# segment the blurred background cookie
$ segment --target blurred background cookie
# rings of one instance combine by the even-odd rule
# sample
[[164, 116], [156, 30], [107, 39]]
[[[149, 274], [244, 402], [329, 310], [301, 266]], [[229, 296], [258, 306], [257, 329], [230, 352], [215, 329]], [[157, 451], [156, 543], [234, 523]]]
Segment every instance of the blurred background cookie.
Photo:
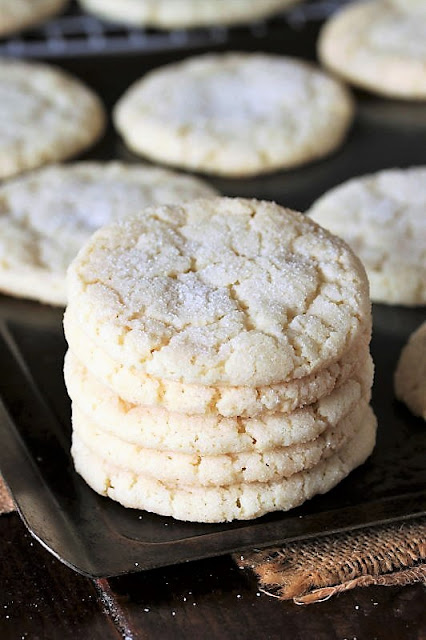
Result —
[[106, 118], [103, 106], [94, 92], [77, 79], [61, 69], [44, 64], [10, 59], [0, 59], [0, 179], [46, 164], [73, 156], [90, 146], [100, 137], [104, 130]]
[[0, 38], [17, 31], [39, 23], [51, 17], [62, 10], [68, 2], [68, 0], [0, 0]]
[[116, 161], [107, 163], [97, 162], [83, 162], [71, 165], [47, 167], [0, 185], [0, 290], [16, 296], [30, 298], [58, 305], [66, 305], [66, 288], [65, 281], [66, 269], [79, 250], [95, 230], [101, 226], [138, 212], [148, 205], [180, 202], [198, 197], [215, 195], [216, 191], [197, 178], [145, 165], [131, 165]]
[[328, 154], [341, 144], [352, 121], [353, 107], [351, 96], [341, 84], [311, 64], [292, 58], [263, 54], [228, 53], [195, 57], [157, 69], [149, 73], [129, 88], [114, 109], [114, 122], [116, 127], [132, 150], [149, 157], [176, 166], [226, 176], [249, 176], [304, 164]]
[[408, 342], [402, 350], [395, 374], [394, 382], [396, 395], [401, 401], [405, 403], [412, 413], [426, 420], [426, 321], [410, 336]]
[[324, 194], [316, 201], [308, 212], [315, 221], [347, 241], [363, 262], [368, 274], [372, 301], [413, 306], [426, 304], [426, 167], [414, 167], [409, 169], [392, 169], [350, 180]]
[[426, 0], [389, 0], [392, 5], [403, 11], [411, 13], [415, 13], [420, 14], [426, 17]]
[[410, 0], [356, 0], [333, 15], [323, 26], [318, 43], [318, 52], [321, 62], [330, 70], [342, 78], [358, 86], [389, 97], [422, 100], [426, 99], [426, 10], [423, 2], [414, 2]]
[[105, 19], [140, 26], [147, 26], [166, 29], [205, 26], [217, 24], [223, 25], [248, 22], [258, 19], [267, 17], [285, 8], [295, 4], [301, 0], [154, 0], [79, 0], [82, 7]]

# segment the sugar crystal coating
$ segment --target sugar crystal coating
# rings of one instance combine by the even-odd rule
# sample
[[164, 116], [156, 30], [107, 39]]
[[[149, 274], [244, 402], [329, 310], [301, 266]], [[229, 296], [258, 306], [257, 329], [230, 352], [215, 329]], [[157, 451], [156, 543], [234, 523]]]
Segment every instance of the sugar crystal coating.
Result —
[[73, 164], [49, 166], [4, 183], [0, 187], [0, 290], [19, 296], [34, 298], [53, 304], [66, 305], [65, 273], [68, 266], [79, 250], [97, 228], [135, 213], [150, 205], [179, 202], [199, 197], [207, 197], [217, 194], [212, 188], [197, 178], [145, 165], [132, 165], [119, 162], [81, 162]]
[[98, 231], [81, 251], [69, 269], [68, 286], [70, 309], [92, 340], [116, 361], [157, 377], [187, 383], [261, 386], [301, 377], [337, 361], [369, 325], [370, 306], [366, 276], [361, 264], [345, 244], [302, 215], [270, 203], [238, 199], [220, 198], [146, 210], [142, 214]]
[[259, 54], [228, 53], [198, 56], [154, 70], [130, 87], [115, 107], [113, 116], [116, 127], [133, 150], [154, 159], [177, 166], [223, 175], [246, 176], [287, 167], [297, 166], [328, 154], [342, 142], [353, 117], [353, 106], [350, 94], [339, 82], [317, 68], [303, 61], [282, 56]]
[[92, 144], [101, 134], [105, 125], [105, 113], [100, 101], [94, 93], [76, 78], [62, 70], [45, 64], [3, 58], [0, 62], [0, 179], [49, 163], [65, 159], [76, 154]]
[[371, 297], [373, 301], [395, 304], [426, 305], [426, 167], [414, 167], [407, 169], [392, 169], [361, 177], [354, 178], [331, 190], [319, 198], [308, 212], [316, 222], [343, 238], [360, 258], [365, 266], [370, 281]]
[[358, 0], [345, 6], [328, 20], [322, 30], [319, 40], [319, 56], [324, 65], [339, 76], [357, 85], [386, 96], [399, 98], [424, 100], [426, 96], [426, 3], [422, 0], [374, 0], [367, 2], [363, 0]]

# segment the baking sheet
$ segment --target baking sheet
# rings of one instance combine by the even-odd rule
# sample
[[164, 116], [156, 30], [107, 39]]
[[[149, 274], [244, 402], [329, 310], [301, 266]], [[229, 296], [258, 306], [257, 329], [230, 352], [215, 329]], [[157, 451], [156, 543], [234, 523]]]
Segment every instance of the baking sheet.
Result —
[[[70, 436], [70, 407], [62, 377], [62, 361], [66, 346], [61, 327], [62, 310], [4, 296], [0, 300], [0, 468], [12, 492], [22, 518], [33, 535], [62, 561], [83, 574], [104, 577], [186, 561], [395, 520], [411, 518], [426, 511], [426, 476], [424, 458], [426, 435], [423, 421], [414, 417], [394, 399], [392, 377], [400, 351], [408, 336], [426, 317], [425, 310], [381, 305], [375, 305], [372, 351], [376, 366], [373, 404], [379, 423], [377, 447], [370, 459], [327, 495], [318, 497], [287, 513], [275, 513], [254, 521], [215, 525], [183, 523], [169, 518], [127, 509], [94, 493], [73, 470], [69, 454]], [[212, 183], [224, 194], [264, 198], [303, 210], [325, 190], [350, 177], [388, 167], [426, 163], [426, 109], [424, 105], [385, 100], [357, 92], [358, 115], [345, 145], [329, 158], [293, 171], [281, 172], [248, 180], [211, 179]], [[100, 93], [108, 107], [112, 106], [129, 84], [149, 69], [184, 56], [181, 50], [159, 54], [59, 59], [55, 62], [78, 75]], [[318, 24], [309, 22], [297, 28], [288, 24], [260, 44], [244, 31], [236, 30], [231, 43], [234, 50], [267, 50], [314, 59]], [[106, 136], [85, 158], [136, 160], [110, 128]]]
[[181, 29], [170, 31], [147, 28], [136, 28], [129, 25], [103, 20], [83, 10], [77, 0], [72, 0], [67, 6], [64, 12], [56, 15], [46, 22], [6, 38], [0, 38], [0, 56], [18, 56], [30, 58], [62, 56], [60, 58], [94, 55], [98, 56], [116, 54], [163, 51], [190, 50], [194, 47], [233, 43], [238, 30], [240, 35], [260, 41], [269, 39], [274, 32], [280, 34], [282, 27], [288, 25], [295, 29], [303, 28], [307, 23], [322, 20], [336, 8], [349, 0], [306, 0], [301, 4], [289, 7], [269, 18], [232, 27], [222, 26], [205, 27], [194, 29]]

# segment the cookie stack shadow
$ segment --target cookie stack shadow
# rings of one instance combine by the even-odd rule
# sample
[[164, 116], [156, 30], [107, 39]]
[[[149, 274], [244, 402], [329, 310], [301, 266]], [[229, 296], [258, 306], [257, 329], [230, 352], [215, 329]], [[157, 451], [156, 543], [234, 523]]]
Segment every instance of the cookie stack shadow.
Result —
[[[111, 301], [105, 283], [108, 279], [104, 263], [117, 249], [106, 250], [110, 237], [119, 238], [121, 261], [124, 253], [127, 272], [119, 275], [125, 279], [131, 271], [129, 236], [138, 237], [138, 251], [143, 233], [133, 231], [139, 224], [130, 222], [127, 226], [116, 225], [98, 233], [72, 265], [69, 277], [75, 281], [87, 278], [80, 290], [75, 285], [63, 320], [69, 348], [65, 361], [65, 380], [72, 403], [73, 440], [72, 453], [76, 469], [94, 490], [127, 506], [190, 521], [215, 522], [255, 518], [271, 511], [292, 509], [316, 494], [327, 492], [370, 455], [375, 443], [376, 419], [369, 405], [373, 375], [373, 365], [369, 351], [371, 316], [369, 311], [358, 317], [356, 327], [339, 323], [338, 330], [341, 347], [336, 346], [335, 357], [328, 357], [301, 376], [302, 366], [272, 384], [205, 384], [205, 378], [183, 382], [176, 376], [158, 376], [131, 361], [124, 345], [126, 336], [111, 350], [105, 341], [108, 319], [126, 315], [127, 293], [121, 290], [119, 304]], [[265, 216], [265, 224], [281, 216], [284, 224], [293, 225], [309, 234], [317, 226], [276, 205], [239, 200], [248, 210], [247, 219]], [[238, 370], [250, 369], [252, 353], [249, 347], [239, 353]], [[211, 201], [218, 211], [226, 204], [232, 218], [233, 200]], [[360, 275], [358, 296], [365, 308], [364, 276]], [[171, 213], [164, 210], [153, 220], [167, 225]], [[184, 233], [194, 222], [194, 216], [179, 227]], [[88, 283], [86, 266], [90, 263], [92, 281]], [[213, 238], [215, 232], [210, 223], [203, 220]], [[320, 230], [320, 240], [326, 246], [329, 241]], [[336, 245], [340, 252], [350, 251], [341, 243]], [[127, 323], [134, 330], [134, 317]], [[89, 297], [92, 316], [87, 314]], [[235, 229], [241, 234], [241, 220]], [[95, 254], [102, 245], [102, 254]]]

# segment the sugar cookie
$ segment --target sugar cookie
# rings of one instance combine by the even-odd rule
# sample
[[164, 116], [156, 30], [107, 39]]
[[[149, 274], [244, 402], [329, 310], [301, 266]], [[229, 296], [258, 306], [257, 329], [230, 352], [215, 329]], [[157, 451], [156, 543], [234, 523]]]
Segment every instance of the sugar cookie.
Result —
[[415, 167], [410, 169], [394, 169], [352, 179], [327, 192], [316, 201], [308, 212], [314, 220], [346, 241], [363, 262], [368, 274], [372, 301], [413, 306], [426, 304], [426, 167]]
[[412, 413], [426, 420], [426, 322], [424, 322], [410, 337], [408, 342], [403, 349], [401, 353], [395, 374], [395, 392], [397, 397], [406, 404]]
[[415, 6], [414, 0], [401, 0], [393, 4], [387, 0], [357, 0], [344, 7], [330, 18], [324, 26], [320, 35], [318, 48], [319, 58], [327, 68], [351, 83], [389, 97], [418, 100], [426, 100], [426, 3], [419, 3]]
[[352, 120], [354, 107], [349, 93], [340, 83], [310, 64], [296, 59], [264, 54], [228, 53], [195, 57], [154, 70], [130, 87], [115, 107], [113, 119], [116, 127], [132, 150], [153, 159], [179, 167], [228, 176], [248, 176], [279, 169], [297, 166], [328, 154], [340, 145]]
[[27, 28], [49, 18], [63, 9], [69, 0], [0, 0], [0, 36], [3, 37], [9, 34], [22, 29]]
[[367, 410], [368, 402], [364, 400], [359, 402], [353, 410], [335, 425], [328, 428], [312, 440], [262, 451], [250, 451], [212, 455], [189, 454], [149, 449], [130, 443], [114, 434], [106, 431], [73, 404], [73, 436], [106, 461], [133, 473], [138, 476], [149, 477], [167, 485], [207, 487], [219, 487], [242, 483], [261, 482], [274, 482], [315, 466], [345, 445], [359, 428]]
[[298, 506], [316, 494], [327, 492], [345, 477], [356, 467], [363, 463], [374, 449], [376, 430], [376, 418], [369, 407], [365, 419], [354, 437], [336, 453], [307, 471], [302, 471], [277, 482], [263, 483], [259, 482], [243, 483], [226, 487], [207, 487], [171, 486], [144, 476], [140, 476], [114, 465], [108, 463], [92, 451], [77, 438], [73, 440], [72, 453], [77, 471], [94, 490], [119, 502], [125, 506], [150, 511], [184, 520], [199, 522], [222, 522], [236, 519], [245, 520], [258, 517], [272, 511], [287, 510]]
[[97, 96], [79, 80], [61, 69], [45, 64], [2, 58], [0, 62], [0, 179], [49, 163], [73, 156], [90, 146], [100, 137], [105, 125], [105, 116], [103, 107]]
[[106, 19], [141, 26], [146, 26], [166, 29], [207, 26], [216, 24], [223, 25], [230, 25], [236, 23], [243, 23], [267, 17], [300, 1], [301, 0], [231, 0], [168, 0], [113, 0], [79, 0], [84, 8]]
[[267, 413], [287, 413], [325, 397], [351, 377], [361, 363], [365, 361], [369, 352], [370, 330], [366, 331], [340, 360], [310, 375], [283, 383], [259, 387], [237, 386], [209, 386], [197, 384], [185, 384], [148, 375], [133, 367], [127, 367], [118, 363], [104, 351], [97, 347], [73, 318], [69, 306], [64, 317], [64, 329], [70, 349], [79, 361], [84, 364], [93, 376], [109, 389], [119, 395], [124, 402], [162, 408], [177, 413], [203, 415], [220, 415], [226, 417], [252, 417]]
[[372, 361], [370, 355], [360, 365], [351, 378], [317, 402], [290, 413], [261, 414], [256, 418], [225, 418], [219, 415], [193, 415], [181, 414], [154, 407], [127, 403], [95, 379], [79, 361], [69, 352], [66, 357], [64, 371], [67, 389], [73, 403], [73, 407], [86, 416], [100, 429], [138, 447], [160, 451], [169, 451], [186, 454], [216, 456], [223, 454], [246, 452], [261, 452], [307, 442], [318, 437], [327, 430], [331, 430], [350, 413], [354, 411], [361, 400], [369, 402], [373, 373]]
[[366, 274], [360, 262], [345, 243], [317, 225], [307, 217], [272, 203], [244, 199], [212, 198], [179, 205], [146, 209], [143, 214], [103, 228], [94, 234], [68, 269], [68, 310], [96, 344], [118, 363], [155, 377], [190, 384], [259, 387], [301, 378], [338, 362], [370, 327], [371, 309]]
[[66, 269], [79, 250], [97, 228], [133, 213], [138, 213], [147, 206], [164, 203], [172, 203], [216, 195], [215, 191], [199, 179], [144, 165], [132, 165], [116, 162], [103, 163], [83, 162], [76, 164], [44, 168], [0, 185], [0, 291], [58, 305], [66, 305]]

